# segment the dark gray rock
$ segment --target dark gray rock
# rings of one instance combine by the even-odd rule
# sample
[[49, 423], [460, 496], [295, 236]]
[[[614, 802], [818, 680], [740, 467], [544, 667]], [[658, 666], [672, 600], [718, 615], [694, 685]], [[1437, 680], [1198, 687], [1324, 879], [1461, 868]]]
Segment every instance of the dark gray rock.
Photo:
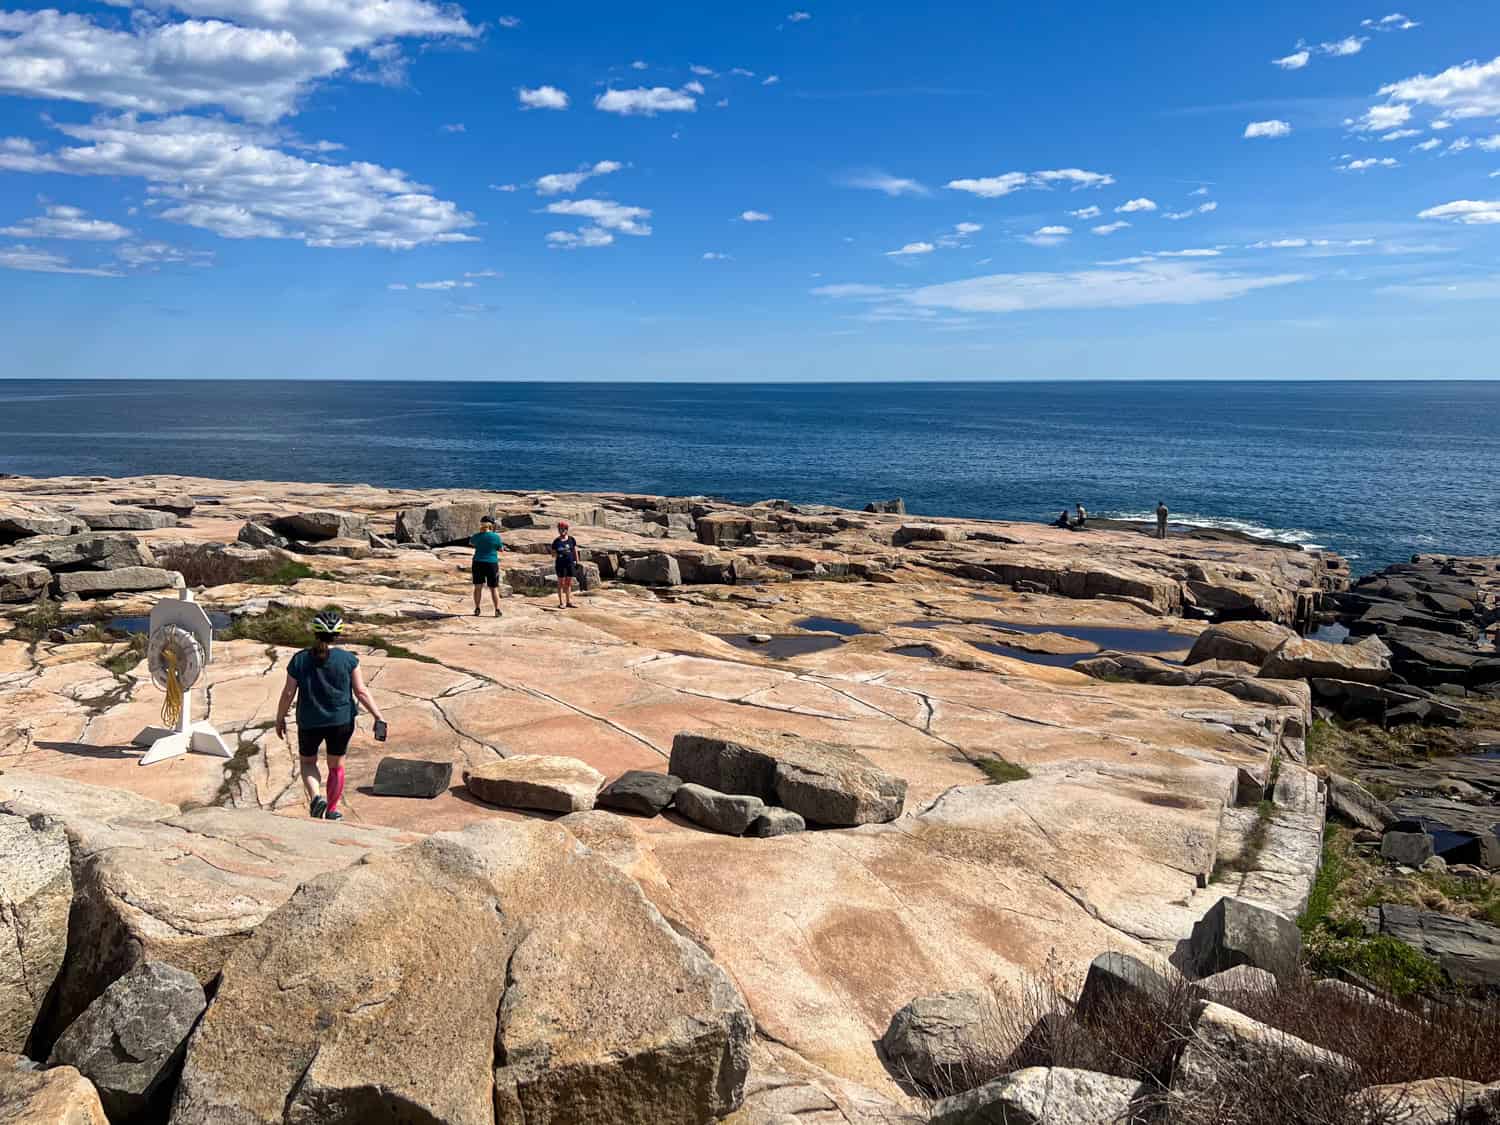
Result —
[[1263, 969], [1284, 981], [1297, 972], [1301, 944], [1300, 931], [1291, 919], [1259, 905], [1228, 896], [1215, 904], [1193, 928], [1184, 957], [1196, 977], [1207, 977], [1243, 964]]
[[797, 813], [783, 808], [769, 807], [750, 826], [745, 835], [760, 838], [767, 838], [806, 831], [806, 823], [803, 817]]
[[168, 512], [179, 517], [186, 517], [191, 515], [197, 506], [197, 502], [194, 497], [186, 493], [178, 493], [154, 496], [134, 501], [125, 501], [143, 508]]
[[1417, 869], [1436, 854], [1432, 837], [1424, 832], [1388, 831], [1383, 836], [1381, 842], [1381, 857], [1386, 861]]
[[1330, 774], [1328, 781], [1328, 801], [1330, 810], [1355, 826], [1381, 833], [1397, 820], [1396, 814], [1389, 807], [1356, 781], [1337, 774]]
[[182, 575], [176, 571], [162, 568], [142, 566], [127, 566], [104, 571], [77, 571], [60, 573], [56, 577], [56, 584], [61, 594], [76, 594], [84, 597], [108, 595], [113, 593], [177, 588], [183, 585]]
[[38, 536], [68, 536], [89, 530], [88, 525], [78, 516], [31, 504], [16, 504], [0, 508], [0, 543], [9, 543]]
[[1189, 665], [1211, 660], [1234, 661], [1252, 664], [1258, 669], [1270, 654], [1286, 641], [1296, 635], [1292, 629], [1267, 621], [1239, 621], [1213, 625], [1198, 635], [1185, 662]]
[[1119, 952], [1109, 952], [1097, 956], [1091, 963], [1077, 1002], [1076, 1011], [1080, 1020], [1086, 1024], [1109, 1024], [1121, 1004], [1147, 1003], [1164, 1007], [1181, 987], [1165, 975], [1131, 955]]
[[47, 568], [28, 563], [0, 563], [0, 604], [16, 604], [34, 601], [43, 596], [50, 585], [51, 575]]
[[36, 564], [55, 572], [87, 569], [106, 570], [128, 567], [155, 567], [156, 561], [148, 546], [133, 534], [127, 532], [107, 533], [88, 532], [64, 537], [39, 537], [22, 542], [4, 550], [5, 558], [12, 562]]
[[865, 506], [864, 511], [879, 514], [891, 514], [906, 515], [906, 508], [903, 498], [894, 498], [889, 500], [872, 501]]
[[248, 520], [240, 529], [237, 535], [237, 541], [256, 548], [285, 548], [288, 544], [288, 540], [263, 524]]
[[61, 821], [45, 816], [0, 815], [0, 1052], [21, 1053], [64, 962], [74, 890], [68, 841]]
[[940, 1100], [932, 1107], [929, 1125], [1117, 1125], [1130, 1119], [1131, 1105], [1142, 1089], [1137, 1082], [1103, 1073], [1059, 1067], [1033, 1067], [1015, 1072], [963, 1093]]
[[675, 794], [674, 803], [678, 812], [694, 823], [714, 831], [736, 836], [743, 835], [750, 826], [766, 809], [764, 802], [754, 796], [728, 794], [690, 783], [681, 785]]
[[84, 522], [89, 530], [99, 531], [120, 530], [129, 531], [150, 530], [172, 527], [177, 524], [177, 517], [170, 512], [136, 506], [113, 505], [100, 509], [80, 509], [70, 513]]
[[655, 553], [626, 560], [624, 564], [624, 577], [626, 581], [639, 584], [663, 586], [674, 586], [681, 585], [682, 581], [680, 569], [674, 557], [661, 553]]
[[483, 517], [494, 514], [493, 506], [489, 501], [476, 501], [451, 502], [401, 510], [397, 512], [394, 537], [397, 543], [419, 543], [433, 547], [468, 543], [471, 536], [480, 530], [480, 522]]
[[453, 762], [385, 757], [378, 764], [373, 786], [375, 795], [382, 796], [420, 798], [434, 798], [450, 789], [453, 770]]
[[914, 999], [896, 1013], [880, 1041], [885, 1064], [896, 1080], [928, 1093], [951, 1092], [971, 1068], [982, 1048], [988, 1027], [995, 1020], [994, 998], [978, 990], [947, 991]]
[[144, 1119], [158, 1093], [169, 1089], [179, 1068], [187, 1039], [207, 1003], [204, 991], [193, 974], [164, 962], [141, 961], [115, 981], [65, 1030], [52, 1049], [47, 1066], [72, 1066], [93, 1082], [112, 1125]]
[[333, 539], [364, 539], [367, 531], [367, 518], [362, 515], [340, 510], [318, 510], [291, 514], [276, 518], [270, 525], [273, 531], [290, 539], [305, 541], [317, 541]]
[[1468, 986], [1483, 987], [1492, 993], [1500, 992], [1500, 928], [1477, 920], [1459, 918], [1402, 905], [1384, 904], [1367, 912], [1367, 929], [1402, 941], [1435, 959], [1455, 982]]
[[632, 770], [626, 772], [600, 791], [595, 806], [647, 816], [657, 816], [670, 805], [683, 781], [674, 775], [642, 770]]

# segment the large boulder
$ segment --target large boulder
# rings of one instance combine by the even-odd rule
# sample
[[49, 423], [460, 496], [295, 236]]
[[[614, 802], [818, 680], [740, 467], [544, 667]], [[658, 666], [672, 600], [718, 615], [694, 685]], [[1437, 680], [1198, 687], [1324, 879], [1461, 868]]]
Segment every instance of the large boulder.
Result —
[[449, 790], [453, 769], [453, 762], [387, 757], [378, 762], [373, 787], [375, 796], [419, 798], [431, 799]]
[[1397, 820], [1396, 814], [1382, 801], [1358, 782], [1338, 774], [1330, 774], [1328, 780], [1328, 797], [1329, 809], [1356, 827], [1382, 833]]
[[683, 781], [674, 775], [644, 770], [631, 770], [624, 773], [600, 792], [596, 802], [599, 807], [634, 813], [645, 816], [657, 816], [670, 805]]
[[1277, 912], [1251, 902], [1227, 896], [1220, 900], [1194, 925], [1184, 958], [1195, 976], [1207, 977], [1240, 965], [1247, 965], [1266, 970], [1284, 981], [1294, 976], [1298, 968], [1301, 946], [1300, 931], [1292, 920]]
[[71, 514], [81, 520], [89, 530], [100, 531], [117, 530], [132, 531], [160, 529], [176, 526], [177, 516], [167, 511], [127, 505], [111, 505], [106, 507], [74, 510]]
[[45, 816], [0, 815], [0, 1026], [0, 1051], [22, 1052], [63, 963], [68, 943], [68, 921], [73, 895], [69, 845], [61, 823]]
[[699, 517], [695, 523], [695, 532], [699, 543], [709, 546], [735, 546], [747, 539], [753, 540], [757, 522], [750, 517], [741, 513], [723, 512], [712, 512]]
[[181, 518], [191, 516], [198, 504], [194, 496], [184, 492], [165, 492], [133, 501], [124, 501], [139, 507], [154, 510], [165, 511]]
[[766, 807], [750, 825], [744, 834], [754, 838], [770, 838], [806, 831], [806, 820], [799, 814], [787, 809], [775, 807]]
[[832, 826], [850, 826], [894, 820], [902, 814], [907, 782], [883, 770], [848, 746], [805, 738], [792, 732], [724, 727], [700, 732], [684, 731], [674, 736], [669, 771], [684, 780], [724, 792], [750, 795], [799, 813], [807, 822]]
[[89, 532], [59, 538], [43, 537], [25, 541], [6, 550], [5, 555], [12, 562], [31, 563], [53, 571], [110, 570], [131, 567], [156, 567], [156, 560], [148, 546], [133, 534], [126, 532]]
[[1112, 950], [1097, 956], [1091, 963], [1079, 996], [1076, 1007], [1078, 1017], [1087, 1024], [1098, 1024], [1103, 1030], [1118, 1022], [1120, 1009], [1144, 1006], [1159, 1008], [1167, 1008], [1181, 989], [1180, 978], [1175, 978], [1129, 954]]
[[24, 503], [14, 503], [0, 507], [0, 543], [9, 543], [37, 536], [68, 536], [89, 530], [88, 525], [75, 514], [59, 512], [45, 507]]
[[1211, 626], [1200, 634], [1194, 643], [1186, 662], [1191, 665], [1210, 660], [1239, 661], [1260, 667], [1269, 655], [1284, 643], [1297, 635], [1292, 629], [1269, 621], [1236, 621]]
[[237, 533], [237, 541], [253, 548], [263, 549], [270, 548], [286, 548], [289, 542], [287, 538], [278, 534], [268, 526], [254, 521], [246, 521]]
[[1302, 637], [1293, 637], [1282, 644], [1265, 659], [1261, 666], [1260, 676], [1278, 679], [1304, 679], [1323, 678], [1373, 684], [1384, 684], [1392, 678], [1389, 653], [1377, 640], [1351, 645], [1338, 645]]
[[869, 513], [906, 515], [906, 507], [902, 497], [885, 500], [873, 501], [865, 506], [864, 511]]
[[1189, 563], [1185, 569], [1186, 576], [1182, 582], [1183, 602], [1225, 617], [1245, 618], [1250, 617], [1286, 623], [1295, 617], [1297, 601], [1295, 594], [1265, 572], [1245, 567], [1235, 567], [1204, 563]]
[[516, 755], [509, 758], [483, 764], [463, 773], [464, 786], [479, 800], [500, 807], [523, 808], [568, 813], [592, 809], [605, 779], [603, 774], [576, 758], [541, 755]]
[[[365, 854], [397, 848], [411, 838], [391, 830], [340, 825], [260, 811], [206, 807], [149, 819], [128, 810], [101, 820], [91, 811], [61, 812], [72, 844], [76, 894], [67, 932], [68, 953], [47, 1018], [48, 1043], [112, 983], [142, 960], [164, 961], [189, 972], [205, 986], [216, 977], [228, 956], [307, 879], [357, 863]], [[45, 803], [46, 791], [34, 791], [25, 799]]]
[[94, 1087], [74, 1068], [65, 1066], [44, 1070], [33, 1070], [15, 1055], [0, 1054], [0, 1122], [4, 1125], [111, 1125]]
[[1212, 1094], [1215, 1087], [1234, 1079], [1241, 1083], [1285, 1078], [1288, 1082], [1314, 1075], [1340, 1081], [1351, 1079], [1357, 1071], [1353, 1063], [1344, 1057], [1259, 1022], [1232, 1009], [1211, 1001], [1200, 1001], [1193, 1012], [1193, 1031], [1177, 1062], [1171, 1085], [1173, 1098], [1196, 1099]]
[[898, 1080], [939, 1096], [958, 1087], [988, 1045], [985, 1038], [993, 1033], [996, 1015], [993, 996], [978, 990], [958, 990], [914, 998], [894, 1015], [880, 1041], [885, 1063]]
[[1358, 1094], [1358, 1103], [1388, 1113], [1403, 1125], [1486, 1125], [1500, 1121], [1500, 1082], [1487, 1085], [1448, 1076], [1365, 1088]]
[[399, 543], [418, 543], [433, 547], [468, 543], [471, 536], [480, 530], [480, 520], [495, 513], [493, 504], [482, 499], [447, 502], [420, 507], [399, 510], [396, 515], [395, 541]]
[[623, 569], [623, 577], [627, 582], [660, 586], [675, 586], [683, 584], [681, 574], [676, 558], [663, 553], [655, 553], [632, 558], [625, 561]]
[[898, 546], [921, 542], [960, 542], [966, 540], [967, 536], [963, 529], [955, 526], [926, 523], [907, 523], [899, 526], [892, 534], [892, 543]]
[[1435, 855], [1434, 839], [1425, 832], [1388, 831], [1382, 836], [1380, 853], [1383, 860], [1408, 867], [1419, 868]]
[[1141, 1094], [1139, 1082], [1103, 1073], [1059, 1067], [1032, 1067], [1018, 1071], [968, 1091], [941, 1100], [932, 1107], [928, 1125], [1122, 1125], [1131, 1120], [1131, 1103]]
[[317, 541], [333, 539], [365, 539], [367, 532], [367, 516], [340, 510], [318, 510], [291, 514], [274, 519], [270, 525], [273, 531], [290, 539], [306, 541]]
[[51, 573], [44, 567], [29, 563], [0, 563], [0, 604], [14, 604], [35, 601], [45, 594], [51, 582]]
[[207, 1005], [204, 989], [193, 975], [166, 963], [142, 961], [115, 982], [79, 1016], [54, 1045], [47, 1066], [73, 1066], [93, 1083], [113, 1125], [144, 1119], [158, 1097], [170, 1088], [189, 1035]]
[[279, 1125], [284, 1121], [440, 1121], [456, 1125], [606, 1121], [623, 1125], [686, 1125], [719, 1118], [739, 1105], [748, 1067], [752, 1020], [732, 982], [698, 947], [673, 931], [634, 883], [553, 824], [492, 820], [309, 882], [226, 963], [218, 992], [189, 1045], [172, 1125]]
[[1370, 910], [1366, 919], [1366, 930], [1396, 938], [1437, 961], [1449, 976], [1460, 985], [1488, 990], [1491, 994], [1500, 993], [1500, 928], [1476, 919], [1467, 919], [1397, 904], [1384, 904]]
[[675, 807], [680, 814], [699, 826], [728, 835], [742, 835], [766, 812], [766, 806], [760, 798], [751, 795], [727, 794], [695, 783], [685, 783], [675, 792]]
[[103, 596], [115, 593], [177, 588], [185, 584], [182, 575], [174, 570], [143, 566], [129, 566], [105, 571], [81, 571], [65, 572], [57, 575], [56, 581], [60, 593], [78, 595], [84, 597]]

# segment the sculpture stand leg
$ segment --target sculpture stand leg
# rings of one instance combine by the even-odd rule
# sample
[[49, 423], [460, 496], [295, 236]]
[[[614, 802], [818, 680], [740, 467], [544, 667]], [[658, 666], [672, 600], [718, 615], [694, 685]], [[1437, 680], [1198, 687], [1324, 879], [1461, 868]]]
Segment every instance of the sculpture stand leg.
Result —
[[137, 763], [143, 766], [186, 754], [189, 750], [230, 759], [233, 753], [223, 738], [209, 722], [191, 720], [191, 692], [184, 694], [182, 716], [176, 729], [148, 726], [133, 739], [133, 744], [149, 746], [147, 753]]

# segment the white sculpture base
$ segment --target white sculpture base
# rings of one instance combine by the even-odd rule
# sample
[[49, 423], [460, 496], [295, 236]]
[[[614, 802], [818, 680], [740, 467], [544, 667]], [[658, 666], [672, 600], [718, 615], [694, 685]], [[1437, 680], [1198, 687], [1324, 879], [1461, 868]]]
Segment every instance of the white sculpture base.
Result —
[[152, 726], [146, 728], [135, 737], [132, 743], [151, 747], [137, 764], [144, 766], [184, 754], [191, 750], [201, 753], [230, 758], [234, 755], [220, 734], [208, 722], [196, 722], [181, 730]]

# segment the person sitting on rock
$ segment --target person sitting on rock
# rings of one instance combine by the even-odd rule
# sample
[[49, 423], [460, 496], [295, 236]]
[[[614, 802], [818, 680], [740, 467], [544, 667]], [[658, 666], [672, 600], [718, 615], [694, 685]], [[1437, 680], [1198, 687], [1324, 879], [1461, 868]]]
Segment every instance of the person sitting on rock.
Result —
[[1081, 503], [1076, 503], [1076, 527], [1081, 528], [1086, 526], [1088, 512]]
[[558, 583], [559, 608], [573, 608], [571, 593], [578, 565], [578, 545], [576, 539], [570, 535], [570, 523], [566, 520], [559, 520], [557, 524], [558, 536], [551, 542], [550, 551], [554, 558], [556, 575]]
[[1064, 508], [1057, 519], [1052, 526], [1063, 528], [1067, 528], [1070, 526], [1068, 509]]
[[[301, 776], [310, 804], [311, 817], [331, 820], [343, 819], [338, 807], [345, 785], [344, 759], [355, 728], [356, 700], [368, 710], [375, 721], [377, 739], [384, 740], [386, 722], [364, 683], [356, 654], [332, 646], [343, 629], [343, 619], [337, 611], [324, 611], [313, 620], [314, 645], [295, 654], [288, 665], [285, 684], [278, 704], [275, 731], [284, 741], [287, 737], [287, 714], [294, 698], [297, 704], [298, 746]], [[328, 796], [324, 799], [317, 754], [325, 744], [328, 758]]]
[[484, 586], [488, 586], [496, 618], [502, 616], [499, 601], [499, 552], [504, 549], [501, 537], [496, 531], [494, 517], [487, 515], [481, 520], [481, 530], [469, 538], [474, 551], [471, 569], [473, 588], [474, 616], [481, 616], [481, 593]]

